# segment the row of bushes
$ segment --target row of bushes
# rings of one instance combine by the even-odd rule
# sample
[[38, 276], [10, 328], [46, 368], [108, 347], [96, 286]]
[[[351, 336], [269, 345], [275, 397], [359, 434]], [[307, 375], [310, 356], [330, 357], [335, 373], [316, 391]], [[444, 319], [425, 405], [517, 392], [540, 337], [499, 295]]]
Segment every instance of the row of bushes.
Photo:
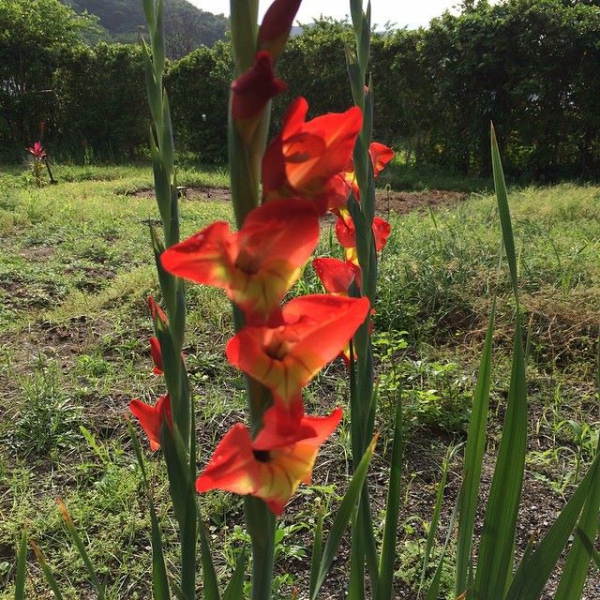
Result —
[[[376, 101], [374, 120], [375, 138], [404, 150], [407, 158], [417, 163], [442, 165], [457, 173], [485, 175], [489, 173], [489, 121], [494, 120], [509, 172], [549, 178], [563, 176], [592, 178], [600, 176], [600, 116], [595, 105], [600, 93], [600, 45], [600, 9], [593, 5], [556, 0], [510, 0], [498, 5], [465, 2], [461, 16], [443, 15], [426, 29], [390, 31], [372, 36], [372, 67]], [[146, 149], [149, 118], [140, 47], [100, 44], [94, 47], [82, 46], [62, 54], [59, 64], [47, 72], [48, 81], [39, 80], [37, 93], [17, 93], [1, 88], [0, 141], [7, 155], [22, 150], [23, 145], [42, 136], [54, 154], [79, 159], [90, 154], [107, 159], [134, 158]], [[203, 163], [224, 162], [226, 154], [227, 91], [232, 69], [228, 43], [217, 43], [212, 49], [202, 48], [169, 65], [165, 83], [169, 92], [178, 148], [196, 154]], [[288, 91], [275, 101], [274, 124], [294, 96], [303, 95], [309, 99], [312, 115], [346, 109], [351, 103], [345, 64], [345, 46], [351, 34], [346, 24], [323, 19], [290, 41], [276, 69], [288, 85]]]

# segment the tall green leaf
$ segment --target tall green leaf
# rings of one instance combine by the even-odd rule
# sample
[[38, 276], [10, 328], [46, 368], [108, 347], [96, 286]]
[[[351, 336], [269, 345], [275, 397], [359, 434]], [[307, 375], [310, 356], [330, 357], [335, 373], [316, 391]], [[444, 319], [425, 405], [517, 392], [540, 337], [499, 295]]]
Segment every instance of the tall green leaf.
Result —
[[311, 558], [310, 579], [309, 593], [311, 598], [316, 587], [317, 580], [322, 557], [323, 545], [323, 532], [324, 510], [321, 510], [318, 515], [317, 522], [315, 527], [314, 536], [313, 549]]
[[[596, 456], [592, 466], [538, 546], [518, 569], [506, 595], [505, 600], [535, 600], [539, 597], [570, 537], [576, 525], [579, 516], [591, 490], [597, 494], [597, 489], [600, 485], [600, 456]], [[568, 591], [566, 598], [578, 598], [579, 594]]]
[[26, 525], [23, 529], [17, 555], [17, 566], [15, 586], [15, 600], [24, 600], [25, 598], [26, 564], [27, 554], [27, 542], [28, 538]]
[[[592, 555], [584, 542], [584, 539], [595, 540], [598, 529], [598, 520], [600, 509], [600, 477], [598, 473], [590, 483], [590, 489], [578, 525], [578, 534], [574, 540], [565, 565], [554, 600], [568, 600], [575, 597], [581, 597]], [[599, 453], [598, 447], [596, 453], [597, 457]]]
[[402, 395], [400, 391], [396, 404], [392, 453], [389, 472], [388, 495], [387, 499], [380, 560], [378, 581], [376, 593], [377, 600], [387, 600], [392, 598], [393, 591], [392, 587], [396, 554], [396, 546], [398, 523], [398, 518], [400, 506], [400, 491], [404, 448], [405, 442], [403, 432], [403, 410]]
[[223, 600], [238, 600], [243, 597], [243, 592], [244, 578], [246, 569], [247, 557], [246, 551], [244, 548], [238, 558], [235, 569], [228, 583], [223, 595]]
[[506, 187], [495, 134], [492, 127], [492, 161], [499, 213], [516, 308], [511, 375], [505, 420], [484, 521], [474, 584], [466, 597], [481, 600], [502, 600], [512, 569], [517, 517], [521, 497], [527, 438], [527, 391], [521, 327], [522, 322], [518, 298], [517, 262]]
[[361, 460], [347, 489], [343, 499], [339, 507], [331, 528], [323, 550], [322, 560], [315, 581], [314, 588], [310, 596], [311, 600], [315, 600], [320, 589], [330, 568], [342, 538], [344, 532], [354, 511], [362, 490], [374, 449], [377, 436], [370, 443]]
[[205, 600], [219, 600], [220, 596], [217, 578], [207, 533], [206, 528], [200, 514], [198, 514], [198, 526], [200, 539], [201, 559], [203, 575], [204, 590], [204, 596]]
[[467, 444], [464, 457], [463, 478], [459, 511], [459, 522], [457, 548], [456, 576], [454, 594], [456, 598], [466, 590], [471, 564], [473, 533], [479, 496], [481, 471], [485, 447], [491, 379], [493, 334], [495, 323], [495, 298], [492, 307], [479, 369], [468, 433]]

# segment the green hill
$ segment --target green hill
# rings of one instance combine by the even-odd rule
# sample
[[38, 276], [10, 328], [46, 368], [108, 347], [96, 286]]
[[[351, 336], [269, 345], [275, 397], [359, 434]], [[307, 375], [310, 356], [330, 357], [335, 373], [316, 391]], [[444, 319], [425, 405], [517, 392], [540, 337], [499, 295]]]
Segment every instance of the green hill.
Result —
[[[225, 38], [225, 33], [228, 27], [228, 20], [222, 15], [217, 15], [201, 10], [185, 0], [169, 0], [165, 5], [165, 29], [168, 54], [170, 58], [180, 58], [202, 45], [210, 47], [217, 41]], [[107, 32], [105, 37], [111, 40], [129, 44], [138, 40], [139, 28], [146, 25], [141, 0], [60, 0], [65, 4], [69, 5], [78, 13], [87, 12], [98, 17], [100, 26]]]

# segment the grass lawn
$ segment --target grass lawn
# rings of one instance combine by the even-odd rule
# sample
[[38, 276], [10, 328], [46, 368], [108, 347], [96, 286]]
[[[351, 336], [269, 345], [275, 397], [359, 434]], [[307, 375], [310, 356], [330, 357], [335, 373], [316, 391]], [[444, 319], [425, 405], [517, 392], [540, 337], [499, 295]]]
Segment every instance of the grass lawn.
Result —
[[[129, 400], [138, 397], [150, 402], [163, 392], [163, 381], [153, 375], [148, 340], [152, 330], [146, 303], [148, 295], [159, 296], [147, 225], [157, 219], [150, 167], [60, 167], [53, 168], [59, 185], [37, 188], [20, 170], [0, 169], [0, 494], [0, 599], [13, 597], [15, 549], [24, 523], [53, 569], [66, 599], [93, 598], [84, 566], [66, 532], [55, 499], [64, 499], [111, 599], [151, 598], [149, 512], [124, 418]], [[508, 387], [513, 306], [506, 268], [500, 265], [502, 252], [495, 198], [486, 192], [455, 197], [424, 189], [411, 199], [410, 210], [399, 210], [408, 197], [382, 191], [380, 209], [393, 225], [392, 235], [382, 257], [374, 339], [381, 408], [378, 419], [381, 436], [372, 470], [372, 487], [382, 495], [391, 419], [400, 387], [403, 391], [407, 445], [397, 571], [397, 598], [416, 597], [424, 545], [444, 459], [449, 451], [464, 440], [479, 357], [494, 294], [497, 299], [491, 422], [484, 478], [488, 486]], [[564, 185], [554, 187], [513, 189], [510, 198], [518, 252], [528, 360], [530, 438], [518, 554], [532, 535], [545, 532], [591, 460], [598, 438], [600, 415], [596, 382], [600, 295], [600, 187]], [[245, 416], [242, 377], [224, 360], [223, 349], [233, 330], [228, 300], [217, 289], [188, 286], [189, 314], [185, 355], [197, 409], [199, 466], [204, 465], [224, 431]], [[350, 453], [348, 424], [344, 423], [318, 457], [312, 486], [301, 487], [279, 522], [276, 585], [282, 598], [289, 598], [294, 584], [305, 594], [315, 506], [335, 507], [348, 479]], [[180, 171], [179, 183], [187, 188], [181, 207], [182, 236], [187, 236], [215, 220], [231, 220], [226, 172]], [[212, 537], [219, 577], [227, 578], [246, 539], [240, 498], [214, 491], [202, 497], [202, 511]], [[348, 402], [344, 365], [337, 360], [308, 387], [307, 412], [317, 412]], [[178, 552], [161, 453], [148, 454], [148, 467], [168, 546], [167, 565], [175, 570]], [[460, 484], [460, 449], [451, 458], [442, 522], [447, 524]], [[324, 589], [323, 598], [341, 599], [347, 568], [344, 546]], [[28, 565], [28, 598], [53, 598], [32, 552]], [[298, 285], [302, 292], [321, 290], [310, 265]], [[319, 255], [334, 253], [329, 223], [325, 223]], [[600, 576], [591, 575], [586, 598], [600, 600]]]

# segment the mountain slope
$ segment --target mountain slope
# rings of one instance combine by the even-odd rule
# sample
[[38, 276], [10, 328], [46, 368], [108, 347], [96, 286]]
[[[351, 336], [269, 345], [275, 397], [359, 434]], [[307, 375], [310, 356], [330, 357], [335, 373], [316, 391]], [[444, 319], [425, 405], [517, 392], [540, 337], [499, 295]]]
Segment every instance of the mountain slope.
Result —
[[[225, 38], [225, 32], [228, 27], [228, 20], [222, 15], [216, 15], [201, 10], [185, 0], [169, 0], [165, 5], [165, 29], [168, 55], [172, 58], [179, 58], [200, 46], [211, 46], [217, 41]], [[99, 23], [108, 33], [112, 40], [127, 43], [137, 41], [140, 27], [145, 27], [145, 19], [141, 0], [60, 0], [65, 4], [69, 5], [78, 13], [85, 11], [99, 18]]]

